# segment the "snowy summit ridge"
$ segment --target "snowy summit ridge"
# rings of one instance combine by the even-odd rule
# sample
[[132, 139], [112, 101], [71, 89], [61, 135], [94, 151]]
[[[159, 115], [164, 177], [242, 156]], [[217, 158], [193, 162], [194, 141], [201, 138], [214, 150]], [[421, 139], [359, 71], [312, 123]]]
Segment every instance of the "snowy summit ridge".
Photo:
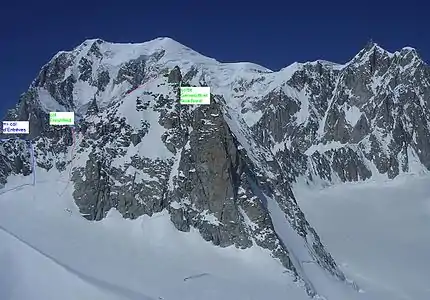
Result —
[[[248, 248], [255, 245], [266, 249], [303, 282], [310, 295], [329, 293], [325, 288], [330, 280], [347, 281], [298, 206], [291, 189], [292, 183], [300, 181], [318, 185], [365, 180], [382, 176], [390, 179], [407, 172], [427, 172], [430, 168], [430, 68], [411, 50], [404, 49], [392, 54], [373, 44], [363, 49], [345, 65], [322, 61], [293, 64], [276, 72], [251, 63], [222, 63], [204, 56], [169, 38], [160, 38], [145, 43], [135, 44], [109, 43], [99, 39], [88, 40], [71, 51], [61, 51], [44, 67], [15, 107], [9, 111], [6, 120], [30, 120], [30, 137], [34, 142], [37, 167], [49, 171], [56, 170], [70, 175], [71, 185], [64, 188], [72, 194], [80, 213], [88, 220], [102, 221], [113, 208], [125, 218], [132, 219], [165, 211], [177, 230], [186, 232], [196, 228], [204, 239], [222, 247]], [[11, 174], [29, 175], [29, 158], [24, 145], [2, 144], [5, 149], [15, 147], [15, 152], [4, 152], [0, 180], [5, 184]], [[209, 86], [211, 90], [211, 105], [183, 106], [179, 104], [179, 86]], [[48, 126], [48, 111], [75, 111], [78, 117], [75, 137], [68, 127]]]

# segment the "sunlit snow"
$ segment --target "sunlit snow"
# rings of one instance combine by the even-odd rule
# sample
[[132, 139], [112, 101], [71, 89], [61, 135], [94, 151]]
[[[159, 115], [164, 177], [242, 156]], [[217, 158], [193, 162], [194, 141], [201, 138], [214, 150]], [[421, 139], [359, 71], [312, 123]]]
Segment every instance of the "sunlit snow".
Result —
[[55, 180], [61, 176], [55, 172], [47, 172], [40, 170], [36, 187], [3, 194], [0, 198], [0, 300], [90, 299], [94, 300], [157, 299], [173, 300], [206, 299], [276, 299], [284, 295], [289, 295], [298, 300], [305, 300], [307, 296], [302, 287], [293, 281], [292, 276], [266, 251], [258, 247], [242, 250], [233, 247], [221, 248], [203, 240], [199, 233], [194, 230], [188, 233], [179, 232], [172, 224], [166, 211], [159, 213], [150, 218], [145, 216], [133, 221], [123, 219], [114, 209], [105, 220], [96, 223], [87, 221], [79, 215], [71, 198], [71, 186], [61, 199], [56, 195], [66, 184]]
[[352, 277], [367, 294], [375, 292], [381, 293], [381, 299], [424, 300], [430, 299], [430, 261], [429, 257], [430, 249], [430, 175], [402, 175], [393, 180], [380, 180], [363, 183], [349, 183], [337, 185], [322, 190], [311, 189], [307, 186], [296, 186], [294, 190], [299, 203], [310, 223], [314, 225], [328, 250], [335, 258], [347, 276]]

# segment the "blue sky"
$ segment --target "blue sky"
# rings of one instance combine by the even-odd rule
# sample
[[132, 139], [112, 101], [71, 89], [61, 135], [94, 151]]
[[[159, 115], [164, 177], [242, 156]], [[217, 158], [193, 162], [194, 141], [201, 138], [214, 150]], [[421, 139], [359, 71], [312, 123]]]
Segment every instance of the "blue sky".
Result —
[[405, 46], [415, 47], [427, 62], [430, 57], [428, 6], [425, 1], [332, 1], [254, 1], [185, 1], [152, 0], [148, 1], [50, 1], [2, 1], [0, 8], [0, 112], [13, 105], [35, 77], [43, 65], [58, 51], [71, 49], [86, 39], [98, 37], [108, 41], [127, 42], [141, 42], [167, 35], [203, 54], [225, 62], [251, 61], [276, 70], [298, 61], [324, 59], [342, 63], [347, 61], [363, 47], [370, 38], [386, 49], [393, 51]]

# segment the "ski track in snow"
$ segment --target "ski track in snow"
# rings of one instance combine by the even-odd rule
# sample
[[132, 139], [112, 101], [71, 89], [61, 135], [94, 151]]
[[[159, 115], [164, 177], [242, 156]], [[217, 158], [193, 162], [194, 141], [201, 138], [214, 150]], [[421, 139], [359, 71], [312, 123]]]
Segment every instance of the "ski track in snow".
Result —
[[209, 276], [211, 274], [205, 273], [200, 273], [202, 274], [198, 274], [194, 275], [184, 278], [184, 282], [185, 281], [192, 279], [200, 278], [205, 276]]
[[98, 287], [103, 290], [107, 290], [119, 296], [124, 297], [129, 300], [151, 300], [155, 299], [142, 294], [108, 282], [99, 279], [85, 274], [80, 272], [69, 266], [62, 263], [50, 255], [34, 246], [21, 238], [17, 235], [0, 225], [0, 231], [1, 231], [11, 236], [28, 247], [32, 249], [38, 253], [51, 261], [55, 264], [61, 267], [70, 273], [75, 275], [84, 281], [90, 284]]

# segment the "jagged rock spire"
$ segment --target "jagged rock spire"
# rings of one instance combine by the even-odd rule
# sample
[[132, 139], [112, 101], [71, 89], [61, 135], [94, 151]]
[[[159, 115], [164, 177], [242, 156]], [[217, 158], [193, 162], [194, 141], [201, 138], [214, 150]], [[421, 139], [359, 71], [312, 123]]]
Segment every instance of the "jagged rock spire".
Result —
[[91, 102], [88, 108], [87, 113], [89, 115], [94, 115], [98, 113], [99, 111], [99, 109], [97, 103], [96, 98], [94, 97]]

